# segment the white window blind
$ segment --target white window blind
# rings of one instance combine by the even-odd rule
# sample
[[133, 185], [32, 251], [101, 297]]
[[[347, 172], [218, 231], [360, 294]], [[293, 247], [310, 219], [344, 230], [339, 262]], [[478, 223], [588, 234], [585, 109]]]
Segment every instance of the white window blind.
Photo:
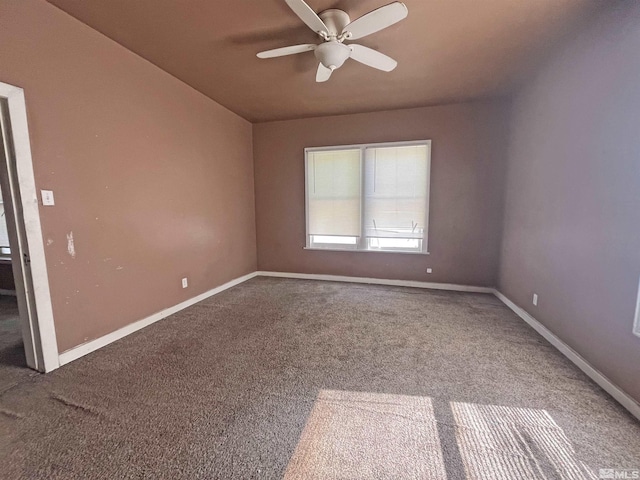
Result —
[[401, 143], [361, 145], [346, 147], [306, 149], [307, 233], [307, 248], [350, 249], [373, 251], [387, 251], [426, 252], [428, 217], [430, 155], [430, 141]]
[[367, 238], [422, 239], [425, 228], [427, 201], [427, 145], [422, 145], [397, 147], [374, 147], [365, 149], [365, 202], [366, 206], [365, 225], [365, 234]]
[[308, 225], [308, 235], [325, 236], [354, 237], [360, 236], [361, 226], [361, 158], [359, 149], [309, 152], [307, 158]]

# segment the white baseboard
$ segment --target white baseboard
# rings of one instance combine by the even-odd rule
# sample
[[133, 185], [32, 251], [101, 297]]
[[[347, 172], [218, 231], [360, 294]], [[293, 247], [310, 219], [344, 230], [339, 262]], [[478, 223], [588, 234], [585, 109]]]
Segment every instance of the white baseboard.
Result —
[[2, 289], [0, 289], [0, 295], [15, 296], [16, 296], [16, 290]]
[[61, 366], [88, 354], [145, 327], [154, 323], [190, 306], [212, 296], [255, 277], [258, 272], [253, 272], [244, 276], [237, 278], [204, 293], [135, 322], [94, 340], [82, 344], [64, 352], [59, 355], [59, 365]]
[[292, 278], [359, 283], [388, 285], [446, 290], [486, 293], [493, 293], [494, 289], [487, 287], [480, 287], [450, 284], [397, 280], [389, 280], [369, 278], [340, 276], [257, 271], [240, 277], [186, 301], [128, 325], [108, 334], [75, 347], [64, 352], [59, 355], [59, 365], [61, 366], [75, 360], [173, 314], [207, 298], [257, 276]]
[[430, 289], [482, 293], [494, 293], [495, 289], [488, 287], [473, 286], [453, 284], [416, 281], [357, 277], [316, 274], [293, 273], [281, 272], [259, 271], [255, 273], [259, 276], [285, 278], [315, 280], [352, 283], [372, 284]]
[[492, 293], [541, 335], [632, 414], [640, 420], [640, 404], [618, 387], [591, 365], [586, 360], [527, 312], [494, 288], [452, 284], [401, 280], [315, 274], [257, 271], [238, 278], [167, 309], [140, 320], [99, 338], [85, 343], [59, 354], [59, 366], [64, 365], [145, 327], [225, 290], [258, 276], [299, 279], [397, 286], [479, 293]]
[[533, 328], [571, 361], [597, 384], [607, 392], [634, 416], [640, 421], [640, 404], [613, 383], [605, 376], [590, 364], [578, 353], [570, 347], [541, 323], [523, 309], [514, 303], [498, 290], [494, 290], [494, 294], [508, 307]]

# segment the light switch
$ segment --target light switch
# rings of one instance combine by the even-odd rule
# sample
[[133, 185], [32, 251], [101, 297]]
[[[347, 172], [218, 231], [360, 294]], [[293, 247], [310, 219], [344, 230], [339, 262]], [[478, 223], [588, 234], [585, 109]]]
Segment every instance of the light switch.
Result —
[[43, 206], [51, 206], [55, 205], [54, 200], [54, 196], [53, 191], [47, 190], [41, 190], [42, 202]]

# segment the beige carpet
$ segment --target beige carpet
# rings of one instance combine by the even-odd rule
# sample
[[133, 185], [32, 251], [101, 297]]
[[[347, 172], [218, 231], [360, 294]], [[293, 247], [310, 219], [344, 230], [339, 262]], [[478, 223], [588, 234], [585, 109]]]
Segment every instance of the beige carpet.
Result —
[[[443, 479], [447, 477], [433, 404], [428, 397], [321, 390], [318, 396], [285, 474], [285, 480], [304, 479], [419, 479]], [[450, 405], [455, 421], [455, 435], [467, 479], [493, 479], [497, 480], [562, 478], [571, 479], [597, 479], [597, 473], [578, 459], [570, 441], [548, 412], [541, 410], [457, 403]]]
[[323, 390], [319, 394], [285, 475], [285, 480], [302, 479], [380, 478], [417, 479], [443, 479], [446, 475], [432, 403], [428, 398], [414, 396], [334, 391]]
[[9, 386], [0, 392], [0, 478], [52, 478], [280, 479], [311, 478], [564, 479], [593, 478], [602, 469], [640, 468], [640, 424], [628, 413], [492, 295], [281, 279], [256, 278], [211, 298], [44, 376], [0, 363], [0, 378], [12, 378]]
[[515, 478], [539, 479], [554, 478], [579, 479], [596, 478], [596, 472], [579, 459], [569, 439], [547, 411], [522, 408], [469, 404], [455, 402], [451, 406], [455, 420], [457, 442], [468, 479], [492, 478], [496, 480], [509, 480]]

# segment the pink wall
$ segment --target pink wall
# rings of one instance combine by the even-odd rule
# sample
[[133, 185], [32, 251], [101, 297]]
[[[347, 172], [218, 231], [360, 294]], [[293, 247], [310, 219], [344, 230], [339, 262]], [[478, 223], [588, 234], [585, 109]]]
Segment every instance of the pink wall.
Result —
[[[374, 113], [251, 124], [88, 27], [41, 0], [0, 1], [0, 81], [25, 88], [37, 186], [55, 191], [57, 207], [41, 209], [58, 343], [62, 352], [254, 270], [316, 273], [498, 286], [506, 295], [527, 310], [618, 385], [640, 401], [640, 339], [631, 333], [640, 268], [640, 55], [640, 3], [628, 2], [601, 18], [563, 48], [516, 97], [509, 122], [507, 105], [501, 102], [479, 102]], [[305, 252], [303, 147], [419, 139], [433, 140], [429, 256], [380, 253]], [[76, 257], [67, 251], [67, 234], [74, 236]], [[530, 305], [533, 292], [540, 294], [539, 307]], [[179, 279], [188, 276], [190, 287], [183, 291]]]
[[[640, 402], [640, 338], [631, 334], [640, 268], [640, 2], [626, 2], [604, 16], [565, 45], [516, 98], [513, 109], [507, 183], [505, 220], [499, 283], [501, 291], [529, 312], [611, 380]], [[538, 308], [532, 305], [533, 292], [539, 295]]]
[[[502, 214], [503, 185], [506, 148], [506, 106], [501, 103], [478, 102], [404, 110], [254, 124], [254, 144], [258, 261], [259, 270], [328, 274], [427, 281], [489, 286], [496, 285]], [[430, 256], [393, 253], [351, 252], [326, 252], [305, 250], [304, 147], [422, 139], [432, 139], [432, 153], [429, 246]], [[433, 267], [434, 274], [426, 275], [426, 267]]]
[[[59, 350], [65, 350], [108, 333], [256, 269], [252, 141], [252, 125], [156, 67], [42, 0], [0, 1], [0, 81], [21, 87], [25, 90], [37, 188], [54, 190], [56, 207], [40, 208]], [[73, 233], [76, 255], [72, 258], [67, 249], [67, 235]], [[181, 277], [189, 277], [189, 289], [181, 289]]]

